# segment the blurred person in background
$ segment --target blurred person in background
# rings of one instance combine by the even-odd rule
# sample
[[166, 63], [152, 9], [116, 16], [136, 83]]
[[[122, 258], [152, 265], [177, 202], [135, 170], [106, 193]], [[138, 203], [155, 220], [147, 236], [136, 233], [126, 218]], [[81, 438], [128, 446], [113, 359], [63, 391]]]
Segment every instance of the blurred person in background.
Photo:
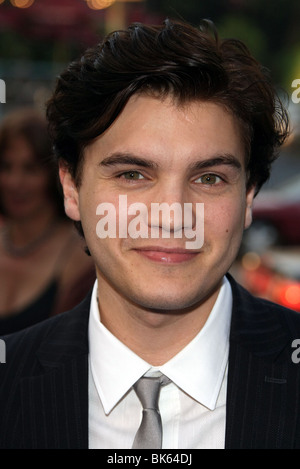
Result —
[[38, 111], [30, 108], [22, 108], [12, 112], [5, 117], [0, 125], [0, 211], [3, 222], [0, 226], [0, 334], [10, 333], [34, 324], [71, 307], [84, 297], [94, 280], [94, 269], [91, 260], [85, 253], [79, 237], [71, 223], [65, 216], [62, 196], [59, 189], [56, 167], [51, 158], [51, 143], [48, 135], [46, 118]]

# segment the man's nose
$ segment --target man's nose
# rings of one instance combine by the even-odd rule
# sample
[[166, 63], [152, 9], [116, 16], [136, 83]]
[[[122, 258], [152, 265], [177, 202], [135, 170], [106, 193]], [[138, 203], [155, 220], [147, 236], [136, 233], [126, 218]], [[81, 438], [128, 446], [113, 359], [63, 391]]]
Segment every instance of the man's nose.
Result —
[[173, 233], [174, 237], [180, 237], [184, 228], [192, 229], [195, 223], [195, 214], [188, 196], [188, 191], [183, 183], [171, 183], [166, 184], [155, 193], [155, 199], [151, 202], [149, 222], [151, 223], [152, 234], [156, 231], [169, 232]]

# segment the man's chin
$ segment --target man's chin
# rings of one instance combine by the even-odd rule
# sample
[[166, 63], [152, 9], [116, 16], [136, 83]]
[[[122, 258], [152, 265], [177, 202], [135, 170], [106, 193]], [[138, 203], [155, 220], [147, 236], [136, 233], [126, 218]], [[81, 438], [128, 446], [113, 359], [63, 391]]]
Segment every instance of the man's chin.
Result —
[[157, 295], [142, 295], [137, 298], [137, 297], [132, 298], [132, 303], [139, 307], [139, 309], [143, 309], [147, 312], [161, 314], [183, 314], [193, 310], [200, 306], [204, 303], [207, 298], [207, 295], [192, 294], [178, 295], [178, 291], [176, 295], [166, 295], [164, 290], [162, 294], [161, 290]]
[[207, 302], [212, 302], [211, 308], [212, 307], [222, 284], [223, 277], [222, 275], [219, 282], [210, 282], [204, 281], [191, 288], [192, 285], [187, 281], [185, 285], [172, 283], [167, 284], [163, 282], [159, 285], [149, 284], [147, 291], [142, 292], [141, 290], [134, 292], [132, 299], [136, 304], [148, 311], [159, 313], [179, 314], [191, 312]]

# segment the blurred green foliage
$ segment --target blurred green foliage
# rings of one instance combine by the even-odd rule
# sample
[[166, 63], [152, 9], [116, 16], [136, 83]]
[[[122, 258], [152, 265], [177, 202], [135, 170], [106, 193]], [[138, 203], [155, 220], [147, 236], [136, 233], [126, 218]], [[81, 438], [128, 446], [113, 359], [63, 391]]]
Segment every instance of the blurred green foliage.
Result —
[[[256, 58], [269, 68], [275, 81], [290, 92], [292, 80], [300, 77], [300, 0], [144, 0], [143, 4], [139, 3], [128, 3], [127, 8], [131, 13], [136, 8], [140, 13], [143, 8], [143, 13], [138, 16], [140, 20], [145, 21], [161, 20], [166, 17], [185, 20], [197, 26], [203, 18], [208, 18], [215, 22], [221, 37], [233, 37], [243, 40], [248, 46]], [[86, 44], [73, 36], [63, 40], [52, 33], [41, 38], [35, 37], [30, 18], [30, 7], [22, 12], [22, 20], [15, 29], [2, 20], [0, 32], [0, 60], [12, 60], [17, 59], [39, 61], [62, 62], [66, 63], [73, 59], [86, 48]], [[88, 25], [82, 20], [80, 30], [93, 30], [100, 38], [104, 30], [103, 23], [105, 15], [100, 19], [95, 17], [92, 23]], [[0, 7], [15, 10], [9, 2], [5, 1]], [[85, 0], [76, 0], [80, 2]]]
[[300, 78], [300, 0], [190, 0], [146, 0], [147, 8], [151, 11], [160, 12], [163, 16], [178, 19], [184, 19], [196, 25], [204, 18], [208, 18], [215, 22], [221, 37], [235, 37], [245, 42], [257, 59], [271, 69], [272, 75], [279, 85], [283, 86], [287, 89], [291, 87], [291, 82], [295, 77]]

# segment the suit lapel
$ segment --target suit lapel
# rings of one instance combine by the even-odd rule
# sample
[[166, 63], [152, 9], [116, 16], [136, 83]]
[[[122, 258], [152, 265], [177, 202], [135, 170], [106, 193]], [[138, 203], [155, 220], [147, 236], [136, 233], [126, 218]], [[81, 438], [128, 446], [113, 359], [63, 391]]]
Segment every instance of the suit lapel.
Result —
[[22, 413], [25, 443], [25, 447], [29, 448], [58, 449], [71, 449], [88, 448], [88, 325], [90, 296], [83, 303], [69, 313], [61, 315], [61, 319], [53, 329], [42, 344], [37, 354], [39, 362], [44, 370], [40, 375], [23, 379], [21, 383], [22, 403]]
[[[293, 448], [295, 441], [295, 436], [299, 403], [299, 399], [295, 398], [296, 391], [299, 386], [299, 372], [292, 363], [291, 356], [292, 333], [289, 328], [284, 315], [280, 307], [270, 307], [269, 303], [257, 300], [235, 283], [233, 279], [229, 278], [233, 292], [233, 311], [230, 344], [227, 402], [226, 435], [226, 449]], [[293, 333], [297, 336], [300, 332], [295, 329]]]

